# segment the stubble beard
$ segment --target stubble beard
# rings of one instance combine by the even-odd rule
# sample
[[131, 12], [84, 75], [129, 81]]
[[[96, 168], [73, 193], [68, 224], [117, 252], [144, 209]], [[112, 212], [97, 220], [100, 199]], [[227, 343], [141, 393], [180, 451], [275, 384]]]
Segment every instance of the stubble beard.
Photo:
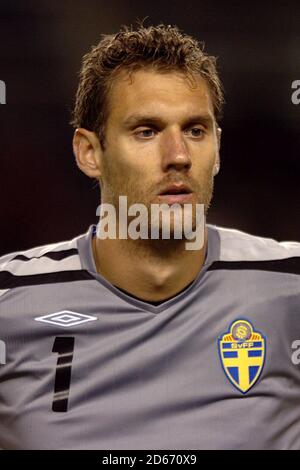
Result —
[[[163, 238], [164, 233], [161, 215], [157, 220], [151, 220], [151, 204], [161, 204], [158, 197], [154, 195], [149, 201], [149, 194], [155, 193], [155, 190], [151, 188], [147, 191], [137, 189], [137, 180], [129, 179], [125, 180], [116, 175], [114, 177], [110, 171], [111, 178], [106, 180], [105, 191], [105, 198], [102, 202], [112, 204], [115, 208], [117, 219], [117, 226], [119, 218], [119, 196], [127, 196], [127, 207], [137, 203], [142, 204], [146, 207], [148, 216], [149, 217], [141, 222], [147, 226], [148, 236], [148, 240], [144, 239], [133, 240], [136, 245], [140, 242], [148, 244], [153, 241], [156, 246], [158, 241], [165, 246], [172, 242], [178, 244], [185, 240], [183, 223], [177, 226], [177, 230], [181, 230], [183, 235], [182, 240], [175, 238], [176, 228], [176, 219], [171, 214], [170, 227], [170, 236], [168, 240]], [[204, 215], [206, 220], [208, 211], [210, 207], [213, 195], [214, 185], [214, 179], [211, 173], [207, 174], [202, 178], [202, 182], [198, 186], [197, 191], [195, 191], [192, 203], [192, 230], [195, 231], [197, 227], [196, 208], [196, 204], [204, 204]], [[151, 239], [151, 227], [158, 235], [158, 240], [152, 240]], [[131, 221], [135, 219], [139, 214], [135, 216], [127, 216], [128, 227]], [[179, 204], [183, 207], [185, 205]]]

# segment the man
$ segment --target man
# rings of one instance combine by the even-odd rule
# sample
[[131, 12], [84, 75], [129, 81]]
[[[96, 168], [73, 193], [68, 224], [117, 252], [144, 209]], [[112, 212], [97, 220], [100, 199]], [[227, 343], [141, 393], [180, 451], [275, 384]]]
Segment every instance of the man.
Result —
[[[0, 308], [2, 357], [0, 361], [0, 442], [3, 449], [295, 449], [300, 448], [300, 372], [295, 360], [297, 341], [300, 337], [299, 304], [300, 244], [257, 237], [239, 231], [204, 224], [203, 244], [198, 249], [186, 250], [186, 237], [175, 238], [176, 222], [174, 212], [170, 222], [170, 238], [162, 238], [163, 219], [155, 219], [159, 238], [99, 237], [96, 225], [72, 240], [9, 254], [1, 258]], [[192, 207], [192, 228], [197, 227], [196, 207], [202, 204], [206, 216], [212, 198], [214, 177], [219, 171], [220, 130], [218, 125], [223, 103], [222, 89], [213, 58], [205, 54], [195, 39], [183, 34], [175, 27], [161, 25], [147, 28], [140, 25], [137, 30], [122, 29], [118, 34], [106, 36], [84, 57], [72, 122], [76, 129], [73, 144], [77, 165], [86, 175], [100, 182], [101, 205], [110, 204], [120, 213], [119, 196], [126, 196], [128, 208], [138, 203], [149, 209], [156, 204], [178, 204], [177, 209]]]

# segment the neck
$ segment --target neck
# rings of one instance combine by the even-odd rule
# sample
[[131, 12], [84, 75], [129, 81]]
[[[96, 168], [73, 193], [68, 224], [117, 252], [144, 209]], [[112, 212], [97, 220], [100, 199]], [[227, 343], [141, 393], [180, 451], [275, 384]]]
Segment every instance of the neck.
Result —
[[92, 242], [94, 259], [98, 273], [112, 284], [146, 301], [161, 301], [178, 293], [194, 280], [204, 264], [207, 247], [207, 227], [205, 227], [204, 244], [200, 250], [186, 250], [185, 246], [186, 240], [147, 240], [115, 239], [100, 239], [95, 237]]

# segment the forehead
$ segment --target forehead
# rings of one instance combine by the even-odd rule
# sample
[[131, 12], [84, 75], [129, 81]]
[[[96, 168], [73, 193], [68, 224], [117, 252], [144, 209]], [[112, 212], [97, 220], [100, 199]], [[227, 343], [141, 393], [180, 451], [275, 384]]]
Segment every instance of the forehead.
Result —
[[159, 113], [167, 119], [175, 117], [179, 115], [183, 117], [192, 114], [202, 113], [209, 114], [213, 117], [213, 106], [208, 86], [205, 80], [199, 75], [195, 76], [192, 83], [185, 73], [174, 71], [164, 73], [157, 71], [145, 69], [132, 72], [129, 77], [128, 73], [122, 72], [115, 80], [109, 94], [109, 120], [114, 121], [118, 120], [120, 121], [124, 120], [134, 112], [141, 111], [155, 114]]

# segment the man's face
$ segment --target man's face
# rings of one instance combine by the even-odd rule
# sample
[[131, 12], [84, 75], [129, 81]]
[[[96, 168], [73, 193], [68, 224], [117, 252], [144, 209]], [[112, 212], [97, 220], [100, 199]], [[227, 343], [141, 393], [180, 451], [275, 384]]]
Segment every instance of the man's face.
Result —
[[[114, 84], [109, 97], [109, 115], [106, 128], [106, 147], [102, 155], [101, 202], [114, 204], [117, 210], [119, 195], [127, 195], [128, 206], [135, 203], [143, 203], [149, 210], [151, 203], [181, 203], [204, 204], [207, 212], [212, 196], [213, 188], [213, 168], [218, 159], [218, 145], [217, 130], [211, 98], [205, 81], [200, 77], [196, 77], [196, 82], [192, 88], [186, 76], [179, 72], [161, 73], [149, 68], [132, 73], [132, 83], [125, 74], [120, 75]], [[190, 194], [174, 195], [177, 191]], [[183, 190], [180, 185], [186, 185]]]

